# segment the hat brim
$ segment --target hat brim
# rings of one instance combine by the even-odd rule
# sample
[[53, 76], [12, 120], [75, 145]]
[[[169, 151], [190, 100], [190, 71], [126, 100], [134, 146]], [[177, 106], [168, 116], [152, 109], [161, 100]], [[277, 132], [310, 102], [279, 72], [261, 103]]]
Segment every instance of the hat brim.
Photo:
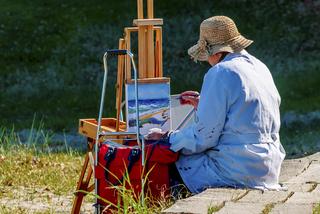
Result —
[[232, 40], [223, 44], [211, 45], [207, 48], [209, 50], [204, 50], [200, 48], [198, 44], [195, 45], [188, 49], [188, 54], [196, 61], [207, 61], [209, 56], [209, 55], [213, 55], [220, 52], [225, 52], [236, 53], [241, 51], [246, 48], [253, 43], [253, 41], [248, 39], [247, 39], [241, 35], [239, 35], [239, 36]]
[[188, 53], [191, 57], [193, 59], [196, 61], [207, 61], [208, 59], [209, 54], [208, 53], [206, 50], [202, 50], [198, 44], [195, 45], [188, 49]]

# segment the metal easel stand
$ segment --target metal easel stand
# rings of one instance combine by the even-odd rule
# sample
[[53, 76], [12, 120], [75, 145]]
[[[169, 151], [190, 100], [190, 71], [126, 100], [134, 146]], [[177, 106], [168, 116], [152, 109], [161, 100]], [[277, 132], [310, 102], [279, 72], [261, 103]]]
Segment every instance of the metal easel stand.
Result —
[[[99, 140], [101, 136], [106, 135], [122, 135], [135, 134], [137, 139], [138, 146], [142, 149], [142, 167], [144, 167], [145, 161], [145, 144], [143, 136], [140, 136], [139, 122], [138, 93], [138, 79], [136, 66], [133, 58], [133, 54], [128, 50], [114, 49], [112, 50], [107, 50], [103, 56], [104, 70], [104, 74], [102, 90], [100, 105], [98, 120], [98, 124], [96, 136], [95, 146], [94, 150], [95, 154], [94, 162], [94, 166], [97, 167], [98, 163], [98, 158]], [[106, 91], [106, 87], [108, 72], [107, 63], [108, 55], [114, 56], [123, 55], [127, 55], [130, 57], [134, 72], [135, 95], [136, 113], [136, 121], [137, 127], [136, 132], [101, 132], [101, 124], [104, 104], [104, 100]], [[141, 180], [141, 198], [142, 204], [144, 201], [144, 193], [143, 189], [144, 183], [144, 177]], [[94, 170], [95, 184], [95, 194], [98, 195], [98, 183], [96, 177], [96, 173]], [[100, 214], [101, 210], [100, 211], [100, 206], [98, 203], [98, 198], [96, 198], [96, 204], [95, 213]]]

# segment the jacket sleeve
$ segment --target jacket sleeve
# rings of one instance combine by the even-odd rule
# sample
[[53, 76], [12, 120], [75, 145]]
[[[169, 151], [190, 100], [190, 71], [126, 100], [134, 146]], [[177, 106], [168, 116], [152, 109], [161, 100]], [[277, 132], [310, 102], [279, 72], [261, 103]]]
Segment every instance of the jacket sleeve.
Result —
[[229, 78], [232, 76], [229, 72], [217, 65], [210, 69], [204, 78], [197, 112], [196, 113], [196, 121], [190, 126], [184, 129], [173, 132], [170, 136], [171, 150], [176, 151], [181, 151], [182, 154], [189, 155], [202, 152], [208, 149], [216, 147], [218, 144], [220, 136], [224, 126], [227, 115], [228, 107], [231, 101], [230, 98], [235, 99], [235, 95], [230, 95], [230, 86], [235, 87], [239, 82], [234, 78]]

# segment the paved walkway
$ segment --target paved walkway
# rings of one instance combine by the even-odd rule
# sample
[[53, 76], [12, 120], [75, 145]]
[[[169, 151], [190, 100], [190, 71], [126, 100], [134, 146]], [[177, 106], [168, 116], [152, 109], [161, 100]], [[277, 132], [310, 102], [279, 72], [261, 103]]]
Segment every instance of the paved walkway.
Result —
[[268, 213], [273, 214], [277, 213], [300, 214], [312, 213], [314, 205], [320, 203], [320, 152], [309, 156], [298, 159], [285, 160], [282, 167], [280, 178], [280, 182], [289, 188], [287, 191], [266, 191], [254, 190], [221, 188], [209, 189], [201, 193], [188, 198], [177, 201], [174, 205], [162, 212], [168, 214], [187, 213], [210, 213], [229, 214], [248, 213], [252, 214], [259, 213], [267, 214]]

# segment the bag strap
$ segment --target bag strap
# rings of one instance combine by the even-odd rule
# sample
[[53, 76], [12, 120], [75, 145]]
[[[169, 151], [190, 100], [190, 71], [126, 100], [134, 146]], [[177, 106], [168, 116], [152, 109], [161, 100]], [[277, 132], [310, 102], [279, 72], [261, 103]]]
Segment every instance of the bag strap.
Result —
[[[130, 152], [129, 156], [128, 157], [129, 162], [127, 170], [128, 175], [130, 175], [131, 169], [132, 171], [133, 166], [139, 159], [140, 153], [141, 153], [140, 149], [132, 149]], [[124, 174], [120, 180], [119, 178], [119, 181], [115, 184], [112, 185], [118, 185], [123, 182], [124, 176]]]
[[128, 172], [129, 173], [130, 173], [135, 162], [137, 162], [139, 160], [140, 154], [141, 153], [140, 149], [132, 149], [128, 158], [129, 162], [128, 169], [127, 168]]
[[105, 162], [106, 160], [105, 171], [105, 178], [108, 182], [108, 169], [110, 165], [110, 164], [115, 157], [116, 155], [117, 148], [112, 147], [108, 147], [108, 150], [104, 157]]
[[[110, 165], [110, 164], [114, 159], [115, 158], [117, 149], [115, 148], [109, 147], [107, 152], [104, 158], [106, 160], [105, 171], [105, 177], [106, 181], [110, 182], [108, 179], [108, 169]], [[135, 163], [139, 160], [140, 154], [141, 153], [140, 149], [136, 148], [131, 150], [129, 155], [128, 158], [129, 162], [127, 170], [127, 171], [129, 175]], [[120, 180], [119, 178], [119, 181], [112, 185], [114, 185], [114, 186], [118, 185], [123, 181], [124, 177], [124, 174]]]

